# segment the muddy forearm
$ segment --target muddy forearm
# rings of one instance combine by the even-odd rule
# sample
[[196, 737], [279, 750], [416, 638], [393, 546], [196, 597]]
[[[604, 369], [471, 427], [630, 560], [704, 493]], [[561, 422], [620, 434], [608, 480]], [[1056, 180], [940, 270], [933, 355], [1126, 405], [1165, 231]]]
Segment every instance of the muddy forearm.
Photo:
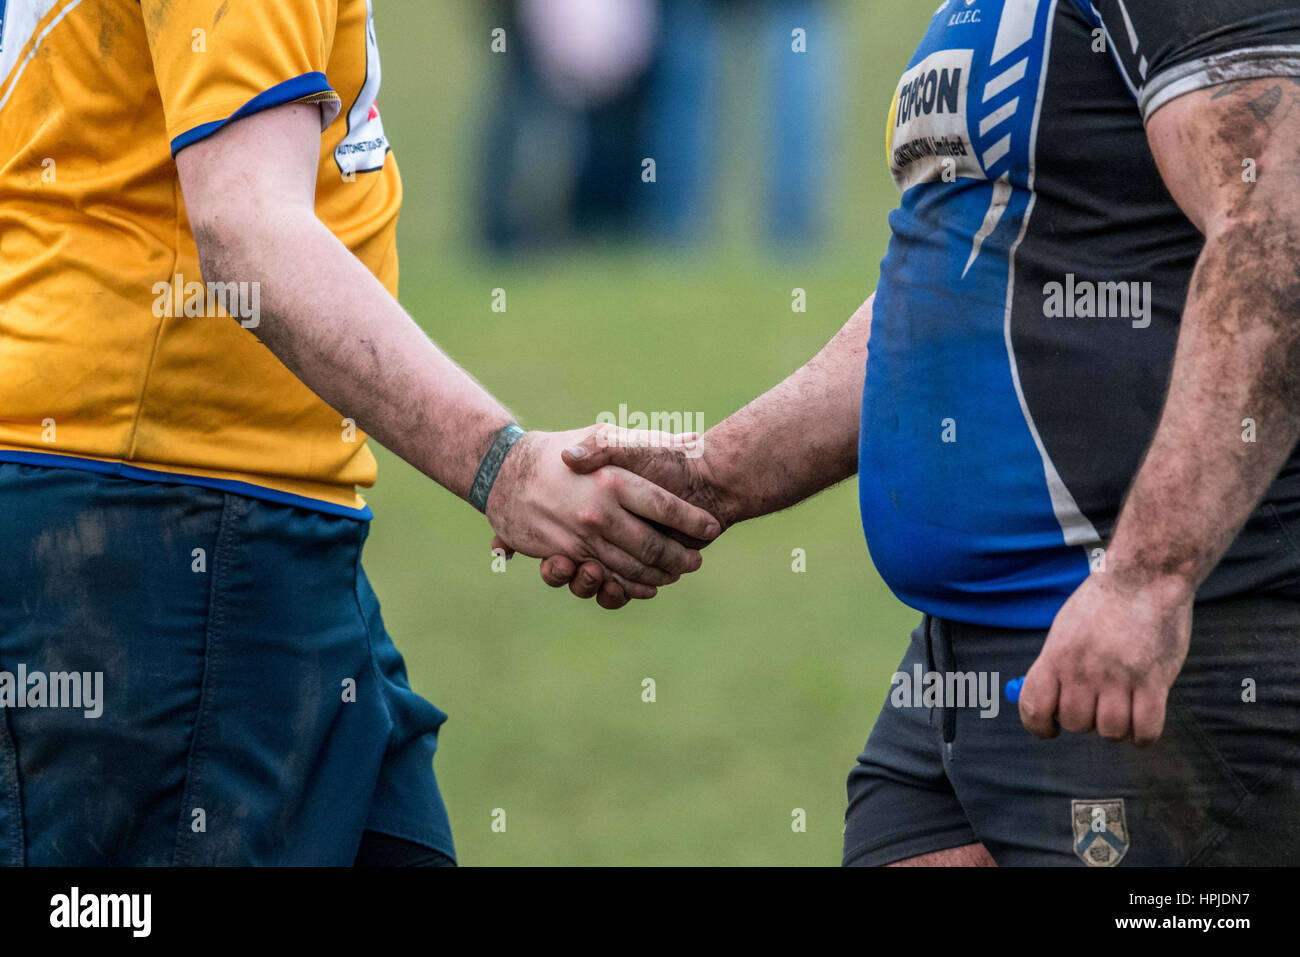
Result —
[[1108, 567], [1142, 586], [1162, 581], [1192, 592], [1217, 564], [1289, 456], [1300, 435], [1300, 229], [1275, 217], [1237, 221], [1209, 238], [1196, 269], [1182, 323], [1169, 392], [1157, 431], [1127, 498], [1108, 555]]
[[703, 444], [705, 464], [713, 484], [719, 489], [728, 524], [787, 508], [856, 473], [861, 399], [873, 299], [868, 299], [824, 348], [799, 370], [707, 432]]

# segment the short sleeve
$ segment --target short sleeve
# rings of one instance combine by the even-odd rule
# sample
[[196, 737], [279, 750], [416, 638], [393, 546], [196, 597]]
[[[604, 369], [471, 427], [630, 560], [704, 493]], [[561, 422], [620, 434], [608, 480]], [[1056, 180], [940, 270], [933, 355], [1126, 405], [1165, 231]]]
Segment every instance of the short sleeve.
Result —
[[1181, 95], [1226, 82], [1273, 76], [1300, 77], [1300, 3], [1292, 0], [1077, 0], [1083, 13], [1105, 30], [1109, 45], [1125, 79], [1136, 98], [1144, 118], [1149, 118], [1160, 106]]
[[338, 0], [141, 0], [141, 7], [172, 154], [212, 134], [230, 122], [272, 107], [295, 101], [320, 104], [323, 130], [339, 114], [340, 98], [326, 79], [326, 67], [333, 42]]

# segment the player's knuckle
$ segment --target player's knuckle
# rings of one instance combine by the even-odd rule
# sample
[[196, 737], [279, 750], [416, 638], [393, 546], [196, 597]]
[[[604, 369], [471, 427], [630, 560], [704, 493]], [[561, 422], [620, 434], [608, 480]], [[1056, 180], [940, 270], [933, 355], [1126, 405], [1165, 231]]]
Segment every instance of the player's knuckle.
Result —
[[593, 504], [589, 504], [580, 507], [576, 513], [575, 517], [580, 527], [588, 532], [598, 529], [603, 525], [604, 513], [600, 506]]
[[1040, 726], [1044, 724], [1047, 716], [1044, 708], [1038, 701], [1031, 698], [1022, 697], [1020, 703], [1020, 713], [1024, 721], [1029, 725]]
[[635, 558], [629, 555], [620, 555], [616, 560], [616, 565], [619, 572], [630, 580], [637, 581], [643, 581], [648, 571], [648, 567]]
[[661, 521], [674, 528], [679, 528], [686, 523], [687, 515], [680, 500], [674, 496], [655, 485], [652, 500], [656, 515]]
[[668, 540], [656, 533], [649, 533], [642, 540], [639, 551], [639, 558], [646, 566], [658, 566], [664, 561], [668, 551]]
[[615, 425], [608, 423], [603, 423], [597, 426], [594, 436], [594, 441], [597, 448], [602, 449], [614, 449], [620, 444], [619, 431]]
[[652, 566], [645, 566], [644, 571], [640, 579], [641, 583], [647, 586], [654, 587], [658, 587], [667, 583], [668, 574], [660, 568]]

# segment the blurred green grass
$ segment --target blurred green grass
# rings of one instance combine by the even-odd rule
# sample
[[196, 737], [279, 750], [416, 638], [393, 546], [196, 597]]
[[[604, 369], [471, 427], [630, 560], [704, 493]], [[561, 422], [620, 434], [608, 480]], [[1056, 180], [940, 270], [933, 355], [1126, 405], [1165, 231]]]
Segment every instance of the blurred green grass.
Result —
[[[379, 448], [381, 481], [367, 495], [375, 514], [365, 562], [415, 688], [450, 713], [436, 765], [464, 865], [835, 864], [839, 859], [846, 774], [865, 740], [917, 615], [897, 603], [873, 571], [858, 524], [855, 481], [788, 512], [740, 526], [705, 552], [705, 569], [648, 601], [612, 614], [541, 585], [534, 561], [517, 557], [504, 575], [491, 572], [490, 530], [482, 517]], [[708, 245], [673, 252], [647, 246], [589, 246], [523, 259], [493, 260], [479, 251], [472, 231], [481, 125], [503, 65], [487, 49], [491, 18], [480, 6], [458, 0], [376, 0], [376, 20], [384, 65], [383, 114], [406, 185], [399, 233], [403, 303], [434, 338], [534, 428], [574, 428], [625, 402], [631, 409], [692, 411], [709, 427], [804, 362], [832, 335], [873, 288], [896, 194], [884, 167], [880, 130], [892, 87], [931, 13], [932, 1], [916, 7], [843, 2], [842, 136], [836, 146], [828, 242], [784, 259], [759, 244], [745, 224], [759, 105], [746, 100], [744, 82], [728, 80], [729, 128], [718, 185], [719, 227]], [[795, 286], [807, 290], [807, 313], [790, 311]], [[807, 810], [807, 833], [791, 831], [792, 809]], [[507, 312], [491, 312], [491, 290], [506, 289]], [[807, 572], [791, 571], [794, 548], [807, 550]], [[642, 679], [656, 681], [657, 702], [642, 703]], [[506, 832], [490, 829], [495, 807], [507, 811]]]

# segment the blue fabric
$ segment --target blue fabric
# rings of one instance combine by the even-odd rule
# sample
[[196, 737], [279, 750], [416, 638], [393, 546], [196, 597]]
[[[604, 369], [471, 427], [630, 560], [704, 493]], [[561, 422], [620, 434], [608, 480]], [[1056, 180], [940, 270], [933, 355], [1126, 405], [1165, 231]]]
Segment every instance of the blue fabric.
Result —
[[[883, 579], [904, 603], [928, 613], [974, 623], [1030, 628], [1050, 623], [1063, 601], [1089, 573], [1086, 550], [1068, 546], [1054, 510], [1042, 460], [1019, 397], [1005, 329], [1012, 250], [1031, 208], [1030, 172], [1036, 111], [1028, 106], [981, 134], [980, 121], [1013, 100], [1034, 105], [1046, 54], [1051, 4], [1040, 4], [1033, 16], [1029, 41], [990, 67], [1002, 16], [1014, 14], [988, 5], [982, 19], [950, 29], [948, 11], [937, 14], [907, 68], [932, 64], [928, 79], [900, 97], [897, 117], [923, 123], [921, 136], [904, 123], [896, 124], [894, 149], [926, 142], [947, 129], [970, 139], [966, 173], [946, 182], [940, 175], [909, 186], [889, 220], [892, 236], [875, 296], [863, 398], [859, 462], [859, 491], [862, 522], [872, 557]], [[964, 75], [970, 89], [956, 112], [935, 89]], [[984, 88], [1017, 60], [1023, 61], [1022, 78], [986, 99]], [[996, 182], [1006, 176], [1005, 206], [997, 216]], [[1005, 153], [994, 147], [1006, 136]]]
[[205, 123], [186, 131], [172, 140], [171, 151], [173, 157], [182, 149], [211, 135], [229, 123], [272, 107], [296, 101], [317, 93], [330, 92], [331, 88], [324, 74], [319, 72], [310, 72], [279, 83], [254, 97], [226, 119]]
[[368, 523], [200, 487], [147, 482], [87, 471], [6, 463], [0, 468], [0, 671], [100, 673], [103, 681], [97, 718], [75, 707], [0, 707], [0, 861], [33, 865], [351, 865], [365, 829], [396, 836], [454, 856], [449, 824], [431, 766], [444, 714], [410, 689], [402, 659], [383, 627], [378, 603], [359, 563]]
[[[768, 77], [768, 117], [765, 142], [769, 165], [765, 180], [767, 225], [771, 238], [785, 245], [791, 253], [819, 239], [824, 216], [831, 159], [834, 155], [838, 132], [836, 120], [843, 113], [836, 96], [844, 66], [838, 33], [838, 10], [821, 0], [772, 0], [761, 5], [763, 66]], [[800, 54], [792, 51], [792, 24], [806, 31], [807, 51]]]
[[232, 492], [245, 496], [362, 520], [370, 520], [374, 515], [368, 506], [357, 509], [239, 481], [168, 472], [131, 466], [125, 463], [109, 462], [67, 455], [13, 450], [0, 450], [0, 461], [24, 464], [78, 469], [157, 483], [192, 485]]

